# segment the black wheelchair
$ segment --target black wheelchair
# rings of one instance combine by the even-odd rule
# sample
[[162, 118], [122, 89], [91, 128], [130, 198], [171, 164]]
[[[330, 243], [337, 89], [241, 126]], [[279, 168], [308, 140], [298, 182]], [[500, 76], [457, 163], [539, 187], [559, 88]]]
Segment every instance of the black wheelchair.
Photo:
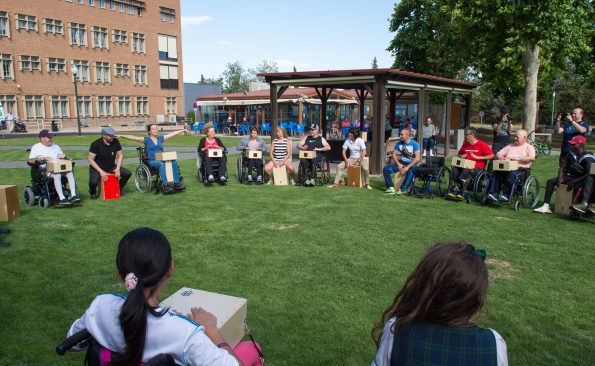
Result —
[[[135, 175], [135, 185], [138, 191], [142, 193], [150, 192], [154, 189], [156, 194], [163, 192], [163, 183], [160, 177], [159, 170], [160, 169], [151, 167], [148, 162], [149, 160], [144, 147], [137, 147], [137, 152], [139, 160], [139, 165], [136, 170]], [[181, 171], [178, 166], [178, 175], [179, 173], [180, 183], [183, 179]]]
[[304, 159], [300, 159], [298, 170], [298, 179], [297, 184], [303, 186], [307, 186], [305, 182], [313, 180], [316, 182], [311, 186], [317, 185], [322, 186], [328, 183], [330, 179], [330, 164], [328, 160], [324, 155], [318, 152], [316, 158], [312, 159], [313, 168], [311, 171], [305, 166]]
[[[85, 328], [62, 341], [55, 349], [57, 354], [61, 356], [65, 355], [67, 352], [75, 349], [87, 349], [85, 357], [85, 365], [92, 366], [105, 366], [109, 364], [109, 361], [105, 363], [105, 359], [116, 361], [123, 358], [123, 355], [109, 350], [101, 346], [91, 335]], [[175, 366], [176, 364], [172, 356], [165, 354], [160, 354], [143, 364], [146, 366]]]
[[[470, 203], [474, 200], [478, 202], [482, 201], [485, 195], [483, 192], [485, 191], [484, 187], [487, 183], [485, 174], [486, 170], [475, 168], [471, 170], [470, 176], [463, 180], [459, 178], [456, 183], [452, 177], [452, 169], [449, 177], [448, 188], [444, 197], [444, 198], [455, 201], [463, 201]], [[453, 187], [454, 182], [459, 185], [459, 189], [454, 191]], [[488, 170], [491, 165], [491, 161], [485, 166]]]
[[434, 197], [434, 189], [436, 189], [439, 196], [444, 197], [448, 190], [450, 169], [445, 166], [445, 157], [427, 156], [425, 163], [413, 168], [413, 178], [410, 187], [410, 194], [417, 196], [432, 198]]
[[[508, 202], [514, 202], [515, 211], [518, 211], [521, 207], [534, 208], [537, 204], [539, 199], [540, 187], [537, 178], [531, 174], [531, 168], [525, 169], [517, 176], [512, 185], [511, 192]], [[475, 197], [477, 201], [485, 205], [494, 202], [487, 198], [489, 188], [494, 178], [494, 171], [483, 171], [479, 173], [473, 188]], [[508, 182], [501, 182], [506, 186]]]
[[245, 155], [248, 152], [244, 151], [240, 155], [237, 160], [236, 167], [236, 178], [239, 183], [251, 183], [253, 182], [257, 184], [265, 184], [264, 164], [265, 162], [263, 157], [261, 155], [260, 161], [262, 165], [263, 169], [263, 175], [260, 177], [262, 178], [260, 182], [257, 182], [255, 178], [252, 182], [248, 180], [248, 161], [251, 159]]
[[[199, 155], [197, 159], [197, 166], [198, 174], [197, 172], [198, 179], [206, 185], [210, 185], [212, 182], [210, 182], [206, 173], [206, 169], [204, 159], [204, 154], [199, 152]], [[213, 159], [211, 165], [214, 181], [216, 181], [223, 185], [227, 184], [227, 180], [221, 182], [220, 177], [221, 163], [220, 159]], [[223, 156], [226, 157], [226, 153], [224, 151]], [[227, 162], [224, 163], [227, 164]]]
[[[34, 164], [27, 162], [27, 163], [31, 168], [31, 184], [25, 187], [23, 191], [23, 198], [26, 206], [34, 206], [37, 202], [40, 208], [47, 208], [59, 202], [59, 197], [54, 185], [53, 178], [48, 177], [47, 170], [47, 164], [43, 161], [36, 160]], [[67, 197], [71, 196], [71, 191], [66, 177], [62, 175], [61, 180], [63, 193]], [[72, 161], [73, 171], [74, 172], [75, 163]], [[78, 195], [78, 188], [74, 195]]]

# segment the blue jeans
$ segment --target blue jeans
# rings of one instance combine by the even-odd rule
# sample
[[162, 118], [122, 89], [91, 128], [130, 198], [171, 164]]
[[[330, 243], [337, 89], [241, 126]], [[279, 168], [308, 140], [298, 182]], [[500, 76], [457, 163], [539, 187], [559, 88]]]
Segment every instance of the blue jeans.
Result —
[[433, 149], [435, 145], [435, 139], [433, 138], [423, 138], [423, 149], [424, 151], [428, 151]]
[[[149, 160], [148, 162], [151, 167], [159, 169], [159, 172], [161, 180], [163, 184], [167, 184], [170, 183], [167, 179], [166, 173], [165, 164], [163, 161], [155, 160]], [[172, 160], [172, 167], [174, 179], [174, 183], [178, 183], [180, 182], [178, 165], [176, 160]]]
[[[495, 171], [493, 174], [493, 179], [490, 185], [489, 193], [493, 194], [497, 194], [501, 189], [503, 194], [510, 198], [513, 194], [512, 190], [514, 182], [523, 174], [527, 171], [521, 167], [520, 169], [508, 172], [502, 171]], [[503, 188], [502, 186], [505, 181], [506, 184]]]
[[[392, 175], [398, 171], [399, 171], [397, 165], [393, 163], [388, 165], [383, 168], [383, 172], [385, 183], [388, 188], [395, 186], [392, 179]], [[413, 166], [406, 172], [406, 177], [400, 189], [404, 191], [407, 189], [410, 183], [413, 178]], [[400, 163], [406, 165], [408, 163]]]

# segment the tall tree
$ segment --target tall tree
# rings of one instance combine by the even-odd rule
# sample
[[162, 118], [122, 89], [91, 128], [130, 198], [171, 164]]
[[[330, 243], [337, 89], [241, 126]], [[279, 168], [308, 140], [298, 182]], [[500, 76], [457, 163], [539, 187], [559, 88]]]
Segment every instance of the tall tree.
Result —
[[203, 74], [201, 74], [201, 78], [199, 82], [199, 83], [203, 84], [218, 85], [223, 85], [223, 80], [221, 76], [217, 78], [205, 78]]
[[273, 73], [278, 72], [278, 66], [276, 62], [272, 60], [263, 60], [261, 64], [260, 64], [254, 69], [250, 69], [248, 72], [252, 74], [252, 78], [256, 81], [263, 82], [265, 82], [265, 78], [256, 76], [257, 74], [264, 73]]
[[223, 83], [223, 93], [230, 93], [240, 91], [248, 91], [249, 87], [249, 83], [252, 78], [250, 74], [244, 68], [239, 60], [232, 63], [228, 63], [225, 70], [222, 75]]
[[377, 69], [378, 67], [377, 59], [378, 58], [374, 57], [372, 63], [372, 69]]

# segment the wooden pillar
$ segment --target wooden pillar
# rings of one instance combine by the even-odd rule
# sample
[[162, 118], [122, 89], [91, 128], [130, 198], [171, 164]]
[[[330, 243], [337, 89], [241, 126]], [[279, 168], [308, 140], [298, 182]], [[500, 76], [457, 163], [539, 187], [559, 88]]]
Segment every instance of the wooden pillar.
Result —
[[198, 120], [196, 121], [201, 122], [203, 121], [203, 117], [202, 108], [199, 104], [198, 109]]
[[446, 118], [443, 122], [443, 126], [442, 130], [444, 134], [445, 138], [444, 156], [447, 157], [450, 152], [450, 128], [451, 124], [452, 102], [452, 93], [450, 90], [447, 94], [446, 103]]
[[374, 106], [372, 143], [371, 145], [370, 168], [370, 174], [381, 174], [384, 164], [384, 111], [386, 103], [385, 93], [386, 87], [384, 78], [376, 78], [373, 87]]
[[298, 122], [299, 124], [303, 124], [303, 120], [302, 116], [303, 110], [303, 105], [301, 100], [299, 100], [298, 103]]
[[469, 94], [464, 97], [464, 98], [466, 102], [466, 105], [464, 117], [464, 124], [465, 128], [470, 127], [470, 114], [472, 97], [471, 94]]
[[425, 121], [427, 114], [427, 110], [428, 94], [426, 90], [423, 89], [418, 91], [418, 106], [417, 125], [418, 123], [417, 130], [417, 141], [420, 145], [420, 147], [423, 146], [423, 138], [421, 128], [423, 125], [423, 121]]
[[270, 86], [270, 97], [271, 119], [271, 132], [270, 130], [271, 138], [271, 142], [275, 137], [275, 133], [277, 126], [278, 119], [277, 110], [277, 86], [271, 83]]
[[326, 88], [322, 88], [322, 93], [323, 95], [321, 107], [321, 114], [320, 131], [322, 136], [326, 136], [326, 116], [327, 102], [328, 98], [326, 97], [326, 93], [327, 89]]
[[396, 109], [396, 105], [397, 95], [396, 97], [397, 91], [394, 89], [392, 89], [388, 91], [389, 107], [389, 112], [391, 125], [391, 127], [394, 120]]
[[335, 117], [338, 118], [342, 123], [342, 119], [340, 117], [339, 104], [336, 104], [335, 107]]

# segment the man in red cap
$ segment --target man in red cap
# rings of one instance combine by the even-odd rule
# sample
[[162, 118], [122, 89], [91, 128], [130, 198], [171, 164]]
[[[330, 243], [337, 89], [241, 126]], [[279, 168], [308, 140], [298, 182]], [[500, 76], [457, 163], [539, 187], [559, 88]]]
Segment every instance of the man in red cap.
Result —
[[547, 213], [552, 213], [549, 204], [554, 190], [563, 183], [567, 185], [567, 190], [576, 190], [582, 187], [582, 192], [573, 208], [581, 212], [585, 212], [588, 210], [595, 213], [589, 202], [593, 199], [592, 195], [594, 186], [594, 176], [590, 174], [592, 164], [595, 163], [595, 157], [592, 153], [585, 150], [586, 138], [580, 135], [575, 135], [569, 142], [571, 149], [571, 153], [566, 156], [561, 165], [558, 172], [558, 177], [553, 178], [548, 180], [546, 188], [543, 206], [535, 209], [534, 212]]

